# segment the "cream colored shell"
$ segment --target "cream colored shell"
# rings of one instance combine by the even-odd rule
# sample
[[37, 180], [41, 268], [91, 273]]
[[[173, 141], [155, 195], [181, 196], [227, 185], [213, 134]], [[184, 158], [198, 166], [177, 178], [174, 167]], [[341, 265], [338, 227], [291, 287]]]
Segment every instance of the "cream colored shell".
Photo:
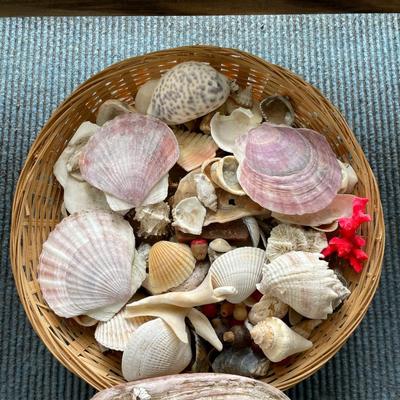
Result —
[[264, 320], [269, 317], [284, 318], [288, 311], [289, 307], [277, 298], [272, 296], [264, 295], [251, 309], [248, 315], [248, 320], [254, 325]]
[[196, 235], [200, 235], [202, 231], [204, 220], [206, 216], [206, 208], [202, 204], [197, 197], [190, 197], [182, 200], [174, 207], [172, 211], [173, 220], [172, 226], [176, 227], [183, 232], [192, 234]]

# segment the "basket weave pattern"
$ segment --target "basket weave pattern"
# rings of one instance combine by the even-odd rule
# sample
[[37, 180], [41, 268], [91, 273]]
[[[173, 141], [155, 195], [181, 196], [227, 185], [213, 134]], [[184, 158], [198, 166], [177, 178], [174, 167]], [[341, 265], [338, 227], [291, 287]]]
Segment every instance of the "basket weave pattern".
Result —
[[367, 239], [366, 250], [370, 257], [361, 274], [357, 276], [349, 267], [343, 271], [346, 279], [350, 282], [352, 294], [336, 312], [314, 331], [310, 339], [315, 345], [308, 351], [297, 355], [289, 366], [276, 366], [271, 369], [265, 381], [281, 389], [289, 388], [309, 376], [326, 363], [343, 345], [360, 322], [366, 312], [378, 285], [384, 249], [384, 226], [382, 208], [376, 181], [363, 152], [341, 114], [314, 88], [286, 69], [269, 63], [259, 58], [237, 50], [203, 46], [195, 46], [167, 50], [125, 60], [113, 65], [94, 76], [76, 89], [71, 95], [53, 114], [40, 133], [32, 146], [20, 177], [14, 198], [10, 250], [13, 272], [18, 292], [32, 326], [48, 348], [60, 362], [97, 389], [102, 389], [122, 382], [119, 354], [102, 354], [94, 338], [94, 328], [83, 328], [73, 321], [58, 317], [48, 307], [42, 296], [37, 279], [38, 260], [43, 244], [50, 232], [61, 219], [60, 207], [63, 199], [62, 189], [52, 174], [53, 165], [80, 124], [85, 121], [95, 121], [96, 112], [103, 101], [114, 98], [133, 104], [138, 87], [150, 79], [156, 78], [179, 62], [192, 60], [208, 62], [215, 68], [244, 86], [249, 83], [253, 84], [254, 94], [257, 99], [274, 94], [289, 95], [293, 104], [296, 116], [296, 126], [311, 128], [325, 135], [335, 152], [344, 161], [350, 161], [359, 178], [355, 194], [370, 198], [366, 210], [372, 217], [372, 222], [364, 225], [362, 233]]

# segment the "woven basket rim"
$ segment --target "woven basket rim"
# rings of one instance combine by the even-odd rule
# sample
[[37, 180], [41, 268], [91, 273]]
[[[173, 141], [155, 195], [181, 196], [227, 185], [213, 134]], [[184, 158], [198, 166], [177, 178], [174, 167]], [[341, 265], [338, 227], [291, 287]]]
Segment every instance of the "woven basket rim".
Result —
[[[327, 105], [334, 118], [344, 125], [355, 145], [359, 146], [352, 132], [338, 109], [329, 102], [319, 90], [288, 69], [268, 62], [257, 56], [239, 50], [214, 46], [196, 45], [163, 50], [129, 58], [113, 64], [97, 73], [75, 88], [71, 94], [57, 107], [43, 127], [32, 145], [20, 174], [13, 201], [10, 248], [10, 255], [14, 277], [20, 299], [33, 328], [55, 357], [67, 368], [94, 386], [100, 388], [93, 379], [89, 379], [81, 369], [74, 364], [71, 366], [70, 360], [59, 353], [57, 348], [48, 344], [40, 333], [41, 323], [35, 319], [34, 312], [30, 306], [30, 293], [27, 287], [23, 286], [20, 275], [22, 272], [18, 262], [18, 235], [19, 223], [22, 218], [24, 210], [23, 205], [25, 201], [24, 192], [24, 182], [41, 158], [43, 147], [49, 138], [47, 132], [63, 118], [69, 111], [76, 98], [81, 97], [90, 92], [93, 85], [112, 73], [118, 75], [118, 70], [128, 64], [141, 61], [145, 63], [147, 59], [158, 55], [163, 56], [169, 53], [184, 51], [195, 53], [200, 50], [209, 51], [225, 51], [230, 52], [235, 56], [257, 61], [261, 65], [272, 66], [284, 75], [305, 83], [308, 90], [312, 90], [314, 95], [322, 99]], [[378, 269], [375, 273], [375, 281], [368, 286], [368, 295], [356, 319], [346, 326], [345, 334], [323, 355], [323, 361], [304, 371], [280, 386], [281, 389], [285, 389], [310, 376], [323, 366], [345, 343], [352, 333], [357, 327], [366, 313], [378, 286], [381, 272], [385, 238], [382, 205], [376, 180], [366, 159], [364, 153], [361, 154], [367, 166], [367, 173], [375, 191], [375, 212], [377, 216], [376, 227], [381, 228], [379, 235], [374, 239], [380, 244], [378, 249], [377, 260]]]

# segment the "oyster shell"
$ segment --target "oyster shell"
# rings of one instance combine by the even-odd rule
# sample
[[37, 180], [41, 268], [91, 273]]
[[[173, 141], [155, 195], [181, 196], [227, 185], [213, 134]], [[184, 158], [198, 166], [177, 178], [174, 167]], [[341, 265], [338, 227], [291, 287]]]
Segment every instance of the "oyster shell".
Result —
[[99, 108], [97, 113], [96, 122], [97, 125], [100, 126], [104, 125], [107, 122], [115, 118], [116, 116], [127, 113], [135, 113], [136, 109], [128, 104], [119, 100], [115, 99], [109, 99], [102, 103]]
[[137, 287], [133, 288], [132, 279], [132, 265], [134, 260], [135, 238], [132, 230], [129, 224], [119, 216], [105, 211], [88, 211], [74, 214], [63, 219], [50, 234], [43, 247], [38, 266], [39, 283], [45, 300], [56, 314], [63, 317], [72, 317], [84, 314], [96, 319], [103, 321], [110, 319], [129, 299], [141, 284], [140, 278], [136, 283]]
[[151, 79], [140, 86], [136, 95], [135, 100], [135, 106], [138, 112], [144, 114], [146, 114], [151, 101], [152, 96], [155, 89], [158, 85], [160, 81], [160, 79]]
[[275, 95], [266, 98], [261, 101], [259, 105], [263, 118], [268, 122], [273, 124], [290, 126], [294, 123], [295, 115], [292, 105], [288, 97], [284, 96]]
[[172, 125], [184, 123], [205, 115], [220, 107], [226, 100], [230, 93], [230, 89], [228, 79], [209, 65], [205, 63], [191, 61], [178, 64], [165, 73], [153, 93], [147, 113]]
[[80, 159], [80, 167], [82, 175], [90, 184], [119, 199], [135, 207], [142, 205], [150, 191], [172, 167], [178, 159], [179, 153], [178, 145], [174, 135], [170, 128], [162, 122], [153, 118], [139, 114], [132, 113], [120, 115], [99, 129], [89, 141], [84, 150]]
[[273, 317], [269, 317], [252, 328], [250, 332], [255, 343], [260, 346], [264, 353], [270, 361], [277, 362], [281, 361], [289, 356], [309, 349], [313, 346], [312, 342], [302, 337], [287, 326], [283, 321], [278, 318]]
[[292, 251], [277, 258], [269, 264], [266, 264], [263, 270], [263, 277], [261, 283], [257, 285], [257, 289], [262, 293], [276, 297], [305, 317], [313, 319], [326, 319], [328, 314], [332, 313], [334, 309], [351, 293], [339, 280], [333, 270], [328, 268], [328, 264], [325, 260], [320, 260], [321, 254], [296, 251]]
[[206, 209], [200, 202], [197, 197], [190, 197], [180, 201], [172, 210], [173, 221], [172, 226], [176, 227], [183, 232], [198, 235], [200, 235], [202, 230], [204, 220], [206, 216]]
[[275, 212], [284, 213], [289, 215], [316, 212], [328, 206], [334, 198], [340, 186], [341, 174], [336, 158], [325, 137], [309, 129], [298, 129], [265, 123], [251, 130], [245, 137], [240, 137], [236, 143], [239, 149], [234, 153], [239, 162], [238, 179], [243, 189], [249, 196], [253, 200], [265, 208]]
[[217, 211], [217, 197], [214, 186], [206, 175], [202, 173], [198, 173], [193, 177], [196, 187], [197, 198], [199, 199], [204, 206], [215, 212]]
[[162, 202], [154, 205], [139, 207], [135, 208], [135, 214], [134, 219], [140, 222], [140, 226], [137, 233], [139, 237], [143, 237], [146, 238], [150, 236], [162, 236], [166, 234], [169, 223], [171, 222], [169, 218], [170, 208], [167, 203]]
[[211, 171], [210, 169], [211, 180], [218, 186], [228, 192], [240, 196], [244, 196], [246, 194], [241, 187], [238, 181], [237, 176], [237, 171], [239, 164], [234, 156], [227, 156], [211, 164]]

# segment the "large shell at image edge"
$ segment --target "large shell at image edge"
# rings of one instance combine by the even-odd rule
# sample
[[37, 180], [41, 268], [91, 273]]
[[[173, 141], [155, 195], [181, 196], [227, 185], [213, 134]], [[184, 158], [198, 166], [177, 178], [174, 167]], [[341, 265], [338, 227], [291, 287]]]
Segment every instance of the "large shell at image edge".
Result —
[[260, 249], [252, 247], [241, 247], [223, 254], [214, 261], [209, 270], [211, 274], [214, 287], [218, 287], [231, 286], [237, 288], [237, 293], [226, 297], [228, 301], [235, 304], [242, 302], [255, 291], [256, 285], [261, 281], [262, 273], [262, 269], [265, 257], [265, 252]]
[[165, 400], [208, 400], [212, 399], [247, 400], [290, 400], [285, 394], [272, 386], [261, 381], [237, 375], [213, 373], [191, 373], [187, 374], [172, 375], [126, 383], [101, 391], [94, 396], [92, 400], [115, 400], [125, 395], [131, 396], [141, 392], [144, 399]]
[[180, 341], [170, 327], [162, 319], [158, 318], [142, 325], [131, 335], [126, 346], [122, 359], [122, 372], [125, 379], [129, 381], [146, 378], [179, 373], [185, 369], [191, 361], [192, 353], [189, 338], [187, 344]]
[[336, 195], [341, 183], [341, 171], [335, 155], [324, 136], [309, 129], [297, 129], [284, 126], [278, 126], [264, 123], [260, 126], [253, 129], [238, 143], [239, 149], [235, 155], [239, 160], [238, 179], [243, 189], [255, 202], [272, 211], [288, 214], [301, 214], [315, 212], [329, 205]]
[[257, 289], [262, 293], [277, 297], [284, 303], [287, 304], [300, 314], [311, 319], [324, 319], [351, 293], [338, 278], [333, 270], [329, 268], [327, 262], [320, 259], [321, 254], [317, 253], [310, 253], [298, 251], [292, 251], [278, 257], [268, 264], [264, 265], [263, 272], [262, 281], [257, 285]]
[[99, 320], [109, 320], [129, 299], [133, 293], [131, 274], [135, 248], [135, 237], [129, 224], [119, 216], [105, 211], [88, 211], [74, 214], [62, 220], [50, 234], [44, 245], [39, 261], [38, 272], [39, 283], [45, 300], [56, 314], [63, 317], [72, 317], [84, 314]]
[[179, 157], [179, 150], [177, 141], [172, 131], [166, 124], [152, 117], [132, 113], [119, 116], [101, 127], [89, 141], [84, 150], [80, 159], [80, 167], [82, 175], [90, 184], [119, 199], [130, 204], [134, 207], [141, 205], [151, 190], [172, 167]]
[[172, 68], [164, 74], [153, 93], [147, 113], [172, 125], [184, 123], [205, 115], [221, 106], [226, 100], [230, 92], [228, 78], [221, 74], [208, 64], [199, 62], [190, 61], [181, 63]]
[[155, 244], [152, 247], [149, 254], [149, 268], [148, 277], [144, 286], [154, 294], [161, 293], [179, 285], [187, 279], [192, 273], [195, 267], [196, 261], [189, 246], [182, 244], [165, 241], [160, 241]]

